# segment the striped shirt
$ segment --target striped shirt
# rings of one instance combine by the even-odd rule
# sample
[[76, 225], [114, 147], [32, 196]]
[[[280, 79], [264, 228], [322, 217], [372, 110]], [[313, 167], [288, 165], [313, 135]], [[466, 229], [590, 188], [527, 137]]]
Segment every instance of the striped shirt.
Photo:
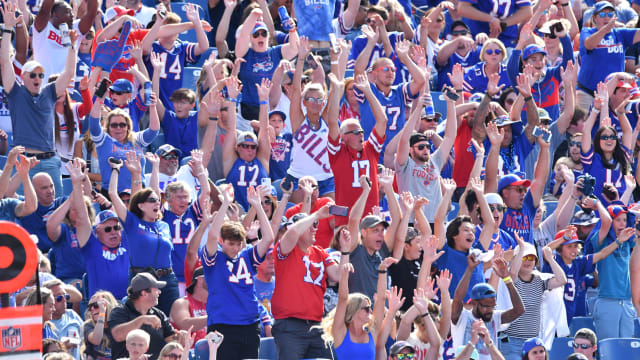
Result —
[[539, 336], [541, 319], [541, 307], [543, 294], [549, 287], [549, 279], [543, 281], [539, 275], [534, 273], [531, 282], [522, 281], [519, 276], [514, 280], [514, 284], [520, 295], [525, 307], [525, 311], [522, 315], [512, 322], [506, 332], [511, 337], [526, 339]]

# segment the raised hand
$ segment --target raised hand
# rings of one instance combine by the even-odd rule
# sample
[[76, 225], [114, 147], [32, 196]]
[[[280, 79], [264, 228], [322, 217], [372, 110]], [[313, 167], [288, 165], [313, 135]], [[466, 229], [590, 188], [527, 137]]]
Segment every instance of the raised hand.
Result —
[[435, 262], [438, 258], [444, 254], [444, 251], [437, 252], [438, 247], [439, 243], [438, 236], [432, 235], [427, 238], [424, 236], [422, 236], [423, 261], [431, 263]]
[[398, 288], [394, 286], [388, 291], [387, 292], [387, 298], [389, 306], [389, 311], [391, 311], [391, 313], [395, 313], [396, 311], [400, 309], [405, 300], [406, 299], [402, 297], [402, 288], [398, 289]]
[[222, 203], [225, 204], [229, 205], [233, 202], [234, 196], [233, 186], [229, 185], [227, 185], [222, 192]]
[[398, 260], [392, 257], [386, 257], [381, 263], [378, 268], [379, 271], [387, 271], [390, 266], [397, 263], [399, 261]]
[[16, 170], [21, 179], [25, 179], [29, 178], [30, 162], [30, 160], [23, 155], [21, 153], [19, 156], [19, 161], [16, 165]]
[[219, 114], [221, 109], [223, 100], [223, 96], [221, 92], [212, 90], [206, 95], [206, 99], [201, 102], [201, 107], [204, 107], [207, 111], [209, 115]]
[[141, 172], [141, 165], [140, 161], [141, 157], [137, 152], [133, 151], [128, 151], [126, 154], [126, 159], [124, 162], [126, 167], [130, 172], [132, 174], [140, 174]]
[[116, 40], [109, 40], [99, 43], [96, 47], [92, 65], [95, 67], [99, 67], [108, 72], [112, 70], [114, 65], [118, 62], [124, 50], [124, 47], [129, 35], [132, 25], [131, 21], [127, 20], [123, 26], [119, 38]]
[[150, 61], [154, 70], [155, 71], [159, 71], [162, 69], [163, 65], [163, 63], [159, 53], [152, 51], [150, 54]]
[[635, 189], [636, 187], [636, 182], [635, 178], [633, 174], [628, 174], [624, 176], [625, 183], [627, 188], [631, 189]]
[[623, 243], [627, 241], [631, 238], [631, 236], [635, 235], [635, 229], [630, 227], [626, 227], [628, 228], [623, 229], [617, 237], [617, 240]]
[[378, 42], [379, 37], [379, 33], [367, 25], [363, 25], [361, 28], [361, 32], [366, 36], [368, 42], [375, 44]]
[[414, 208], [413, 207], [414, 203], [414, 199], [411, 193], [407, 191], [406, 191], [401, 194], [401, 200], [400, 204], [403, 212], [411, 211], [410, 210]]
[[370, 90], [370, 84], [367, 78], [364, 74], [358, 74], [354, 80], [354, 86], [358, 89], [363, 92]]
[[505, 277], [509, 276], [509, 271], [506, 260], [502, 257], [498, 257], [494, 259], [493, 260], [492, 268], [496, 275], [501, 278], [505, 278]]
[[[19, 23], [23, 21], [23, 15], [19, 13], [19, 10], [17, 4], [7, 1], [3, 1], [3, 5], [0, 9], [0, 11], [4, 20], [4, 24], [7, 29], [15, 27]], [[20, 15], [16, 16], [16, 14], [17, 13]]]
[[491, 96], [492, 97], [500, 93], [505, 85], [504, 84], [500, 85], [498, 85], [500, 79], [500, 75], [496, 73], [489, 75], [489, 77], [487, 85], [487, 94]]
[[436, 289], [435, 291], [434, 286], [435, 282], [433, 278], [429, 277], [425, 285], [424, 292], [427, 299], [432, 299], [434, 298], [436, 294]]
[[569, 60], [569, 61], [566, 66], [563, 70], [561, 74], [561, 76], [563, 83], [569, 83], [574, 84], [577, 79], [577, 66], [574, 65], [573, 61]]
[[[409, 54], [412, 61], [421, 68], [427, 68], [426, 54], [424, 48], [420, 46], [412, 46]], [[430, 73], [430, 70], [428, 70], [427, 73]]]
[[472, 178], [470, 183], [471, 187], [471, 188], [476, 194], [480, 194], [480, 195], [484, 193], [484, 182], [478, 177], [474, 177], [476, 178]]
[[189, 21], [191, 21], [194, 25], [198, 24], [202, 24], [200, 22], [200, 17], [198, 9], [195, 5], [191, 3], [187, 3], [186, 15]]
[[238, 2], [237, 0], [224, 0], [225, 7], [228, 8], [235, 8], [237, 6]]
[[517, 87], [517, 89], [523, 97], [527, 97], [531, 96], [531, 89], [528, 75], [524, 74], [518, 75], [516, 89]]
[[452, 279], [453, 275], [448, 269], [444, 269], [444, 270], [440, 272], [440, 274], [436, 276], [437, 285], [441, 292], [447, 291], [448, 293]]
[[425, 289], [414, 289], [414, 293], [413, 302], [414, 306], [418, 309], [421, 314], [427, 313], [428, 311], [429, 298], [428, 297], [425, 293]]
[[246, 238], [251, 239], [256, 239], [258, 236], [258, 232], [260, 228], [260, 224], [259, 220], [254, 220], [250, 225], [250, 226], [246, 234]]
[[9, 152], [6, 163], [10, 165], [11, 167], [15, 166], [16, 163], [19, 155], [24, 153], [26, 151], [25, 150], [24, 146], [19, 145], [14, 147], [9, 151]]
[[382, 218], [382, 215], [381, 210], [382, 210], [379, 206], [375, 205], [376, 206], [373, 206], [371, 210], [370, 215], [373, 215]]
[[157, 154], [149, 152], [148, 152], [144, 154], [145, 158], [145, 159], [151, 163], [152, 167], [159, 166], [160, 160], [159, 156]]
[[250, 185], [247, 189], [247, 200], [252, 206], [256, 207], [261, 206], [261, 200], [260, 196], [257, 192], [255, 187]]
[[414, 204], [414, 210], [416, 209], [420, 209], [429, 204], [429, 200], [419, 195], [415, 197]]
[[262, 101], [267, 101], [268, 99], [270, 90], [272, 85], [271, 81], [267, 78], [263, 78], [261, 84], [255, 84], [258, 93], [259, 99], [262, 103]]
[[455, 89], [462, 89], [463, 85], [464, 77], [464, 71], [460, 63], [453, 65], [452, 72], [447, 74], [449, 78], [451, 83]]
[[367, 175], [362, 174], [364, 175], [361, 175], [359, 179], [359, 183], [363, 191], [369, 192], [371, 189], [370, 181]]
[[444, 193], [448, 195], [449, 194], [454, 192], [456, 188], [456, 183], [453, 179], [443, 178], [442, 177], [441, 182]]
[[339, 243], [340, 245], [340, 250], [344, 252], [349, 252], [353, 248], [353, 244], [351, 236], [349, 231], [345, 228], [343, 228], [340, 233]]
[[481, 157], [483, 158], [484, 157], [485, 149], [483, 143], [480, 143], [476, 141], [476, 140], [472, 138], [471, 141], [476, 153], [476, 158]]
[[310, 196], [313, 192], [314, 190], [313, 185], [310, 180], [305, 180], [307, 181], [302, 181], [298, 183], [300, 190], [301, 188], [306, 196]]
[[85, 175], [82, 170], [82, 166], [78, 159], [75, 159], [70, 162], [68, 162], [65, 166], [70, 176], [71, 180], [74, 185], [80, 184], [85, 178]]
[[504, 136], [504, 129], [498, 129], [498, 128], [495, 122], [489, 122], [487, 125], [486, 129], [487, 135], [489, 138], [490, 142], [492, 146], [501, 146], [499, 145], [503, 142]]
[[303, 58], [301, 59], [305, 59], [307, 55], [311, 50], [311, 46], [309, 43], [309, 39], [305, 36], [301, 36], [299, 39], [298, 52], [298, 56]]
[[129, 53], [133, 59], [142, 59], [143, 55], [143, 52], [140, 40], [136, 40], [133, 42], [133, 46], [129, 49]]
[[89, 77], [85, 75], [80, 81], [78, 85], [78, 90], [80, 91], [84, 91], [88, 89], [89, 87]]
[[395, 174], [396, 173], [392, 169], [386, 168], [385, 167], [381, 173], [379, 173], [379, 177], [378, 181], [381, 186], [392, 186]]
[[230, 98], [232, 98], [237, 99], [237, 98], [240, 93], [242, 88], [242, 84], [241, 84], [236, 76], [231, 76], [225, 80], [226, 85], [228, 94]]

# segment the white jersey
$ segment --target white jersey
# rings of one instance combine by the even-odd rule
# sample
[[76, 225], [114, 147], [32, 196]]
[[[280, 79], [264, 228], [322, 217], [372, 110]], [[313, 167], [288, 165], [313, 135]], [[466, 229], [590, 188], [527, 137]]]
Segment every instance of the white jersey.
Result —
[[64, 175], [69, 175], [65, 166], [68, 161], [74, 159], [74, 146], [76, 141], [81, 138], [80, 129], [80, 122], [78, 114], [78, 109], [81, 103], [73, 103], [71, 106], [75, 122], [75, 127], [71, 136], [67, 131], [68, 125], [65, 120], [64, 115], [56, 112], [56, 116], [58, 117], [59, 125], [59, 139], [55, 143], [56, 154], [61, 160], [61, 173]]
[[327, 149], [329, 130], [328, 126], [322, 118], [320, 120], [320, 128], [313, 130], [307, 117], [305, 119], [298, 130], [293, 136], [293, 144], [291, 165], [287, 173], [299, 179], [304, 176], [313, 176], [318, 181], [323, 181], [333, 177], [328, 157]]
[[[415, 331], [407, 338], [407, 342], [414, 346], [415, 351], [415, 355], [414, 360], [423, 360], [427, 359], [427, 354], [430, 348], [430, 344], [422, 342], [418, 337]], [[438, 359], [442, 360], [443, 356], [442, 355], [444, 351], [444, 341], [443, 341], [439, 350], [439, 354]]]
[[[193, 200], [197, 199], [198, 193], [201, 188], [200, 184], [197, 178], [192, 175], [191, 169], [188, 165], [184, 165], [178, 169], [175, 175], [171, 176], [167, 175], [168, 174], [159, 173], [159, 188], [163, 194], [167, 185], [174, 182], [179, 181], [186, 183], [191, 195], [191, 199]], [[146, 174], [145, 179], [147, 186], [149, 185], [150, 181], [151, 174]]]
[[[63, 73], [68, 52], [68, 49], [62, 45], [62, 40], [61, 31], [53, 26], [51, 22], [47, 22], [47, 26], [39, 33], [32, 24], [32, 41], [33, 55], [34, 59], [44, 66], [44, 75], [45, 73], [44, 84], [52, 74], [58, 74]], [[74, 21], [72, 29], [79, 33], [78, 26], [80, 19]], [[79, 36], [75, 48], [77, 49], [82, 36]]]

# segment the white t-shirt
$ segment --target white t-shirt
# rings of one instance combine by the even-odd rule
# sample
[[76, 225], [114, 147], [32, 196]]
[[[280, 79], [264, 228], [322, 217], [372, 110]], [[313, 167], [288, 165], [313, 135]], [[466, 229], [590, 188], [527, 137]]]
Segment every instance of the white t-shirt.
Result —
[[[430, 348], [430, 344], [422, 342], [418, 337], [415, 331], [410, 334], [410, 335], [406, 342], [410, 343], [414, 347], [415, 351], [415, 360], [424, 360], [427, 358], [427, 354]], [[443, 359], [444, 345], [443, 347], [444, 342], [441, 342], [441, 347], [440, 347], [438, 359], [441, 360]]]
[[[73, 139], [69, 140], [70, 135], [67, 131], [67, 125], [63, 114], [56, 113], [59, 120], [59, 126], [60, 132], [59, 131], [60, 140], [55, 142], [56, 153], [61, 159], [71, 160], [74, 158], [74, 146], [76, 141], [81, 137], [79, 128], [80, 124], [78, 113], [78, 107], [82, 104], [76, 103], [72, 105], [72, 111], [75, 121], [75, 128], [72, 135]], [[61, 163], [61, 173], [64, 175], [69, 175], [65, 167], [66, 163], [64, 160]]]
[[1, 129], [8, 133], [12, 133], [12, 124], [9, 110], [8, 103], [5, 106], [5, 99], [4, 88], [0, 85], [0, 129]]
[[147, 27], [147, 26], [151, 21], [156, 12], [156, 9], [140, 4], [140, 8], [135, 12], [135, 14], [134, 18], [139, 21], [141, 25], [145, 28]]
[[[178, 169], [175, 175], [171, 176], [161, 173], [159, 175], [159, 185], [160, 189], [163, 193], [167, 185], [173, 182], [180, 181], [186, 183], [190, 191], [192, 200], [196, 199], [201, 188], [200, 184], [197, 178], [192, 175], [191, 169], [188, 165], [184, 165]], [[145, 181], [148, 186], [150, 180], [151, 174], [145, 174]]]
[[[470, 310], [463, 309], [456, 325], [452, 323], [451, 329], [451, 333], [453, 340], [453, 350], [465, 344], [471, 339], [471, 331], [473, 322], [480, 319], [475, 318]], [[501, 324], [501, 318], [504, 311], [494, 311], [492, 319], [490, 322], [484, 322], [487, 328], [494, 344], [497, 344], [497, 333]], [[490, 354], [482, 341], [479, 341], [475, 347], [479, 354], [479, 360], [491, 360]]]
[[[43, 65], [45, 75], [44, 84], [52, 74], [58, 74], [63, 72], [68, 52], [68, 49], [62, 45], [62, 40], [61, 31], [53, 26], [51, 22], [47, 22], [47, 26], [39, 33], [32, 24], [32, 40], [33, 56], [36, 61]], [[75, 30], [79, 33], [78, 25], [81, 20], [77, 19], [70, 30]], [[77, 49], [80, 41], [84, 37], [79, 35], [75, 48]]]

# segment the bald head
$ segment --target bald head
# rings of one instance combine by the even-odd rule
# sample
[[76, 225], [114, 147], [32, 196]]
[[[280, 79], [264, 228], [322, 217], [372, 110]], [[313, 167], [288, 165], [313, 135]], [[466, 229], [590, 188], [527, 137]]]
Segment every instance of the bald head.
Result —
[[51, 205], [55, 199], [55, 189], [53, 181], [50, 175], [46, 173], [41, 172], [34, 175], [32, 179], [32, 183], [34, 187], [36, 193], [37, 199], [40, 205], [47, 206]]

